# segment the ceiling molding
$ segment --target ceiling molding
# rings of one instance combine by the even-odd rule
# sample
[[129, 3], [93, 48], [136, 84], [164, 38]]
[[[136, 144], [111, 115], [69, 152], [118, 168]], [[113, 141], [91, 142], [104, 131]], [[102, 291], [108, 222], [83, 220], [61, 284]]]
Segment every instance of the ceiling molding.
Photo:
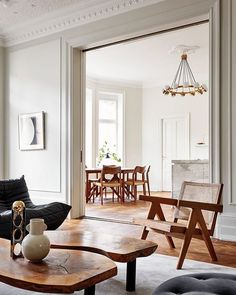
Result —
[[96, 84], [111, 87], [121, 87], [134, 88], [138, 88], [142, 89], [143, 87], [142, 82], [138, 81], [127, 80], [117, 79], [109, 79], [101, 77], [88, 75], [86, 78], [88, 84]]
[[64, 13], [64, 15], [58, 16], [58, 11], [48, 14], [48, 16], [40, 17], [33, 21], [29, 21], [17, 26], [11, 28], [7, 31], [4, 32], [4, 46], [8, 47], [11, 46], [16, 45], [50, 35], [56, 33], [70, 29], [89, 23], [106, 18], [133, 10], [139, 8], [143, 7], [163, 1], [164, 0], [111, 0], [107, 0], [103, 2], [98, 4], [99, 1], [90, 1], [90, 7], [83, 7], [79, 9], [73, 9], [74, 12]]

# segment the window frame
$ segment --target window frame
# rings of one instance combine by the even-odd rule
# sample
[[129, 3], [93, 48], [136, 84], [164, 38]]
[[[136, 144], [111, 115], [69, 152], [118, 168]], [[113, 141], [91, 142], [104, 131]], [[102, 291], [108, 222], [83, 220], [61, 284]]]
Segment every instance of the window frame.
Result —
[[[125, 116], [124, 107], [124, 96], [125, 98], [124, 92], [115, 90], [106, 90], [102, 88], [91, 85], [87, 85], [85, 88], [92, 91], [92, 147], [93, 145], [92, 152], [92, 166], [95, 167], [97, 166], [96, 160], [98, 155], [99, 143], [99, 123], [108, 123], [115, 124], [116, 134], [116, 148], [115, 152], [121, 157], [121, 165], [124, 165], [124, 146], [125, 148], [124, 141], [125, 137], [124, 128], [124, 120]], [[116, 120], [108, 119], [99, 119], [99, 100], [116, 101]]]

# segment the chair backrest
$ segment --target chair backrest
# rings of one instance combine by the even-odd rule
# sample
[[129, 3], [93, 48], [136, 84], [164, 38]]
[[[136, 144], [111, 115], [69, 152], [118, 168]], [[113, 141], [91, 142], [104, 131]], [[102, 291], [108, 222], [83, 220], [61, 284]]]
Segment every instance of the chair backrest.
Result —
[[[223, 186], [223, 184], [201, 183], [184, 181], [182, 185], [179, 197], [179, 200], [187, 200], [197, 202], [209, 203], [220, 204]], [[203, 216], [205, 221], [208, 226], [212, 230], [215, 225], [217, 214], [217, 212], [207, 211], [203, 210]], [[187, 220], [189, 217], [190, 212], [191, 214], [191, 209], [183, 207], [176, 207], [174, 214], [174, 218]]]
[[133, 180], [140, 180], [145, 181], [145, 178], [146, 166], [136, 166], [134, 169], [133, 176]]
[[11, 210], [12, 205], [15, 201], [20, 200], [24, 202], [27, 209], [28, 208], [34, 208], [35, 206], [32, 202], [30, 198], [27, 186], [24, 177], [22, 175], [20, 179], [0, 180], [0, 211]]
[[150, 164], [146, 170], [146, 180], [150, 179], [149, 178], [149, 174], [151, 166]]
[[101, 181], [110, 181], [108, 182], [115, 181], [121, 181], [121, 167], [119, 166], [112, 165], [108, 166], [103, 166], [101, 173]]

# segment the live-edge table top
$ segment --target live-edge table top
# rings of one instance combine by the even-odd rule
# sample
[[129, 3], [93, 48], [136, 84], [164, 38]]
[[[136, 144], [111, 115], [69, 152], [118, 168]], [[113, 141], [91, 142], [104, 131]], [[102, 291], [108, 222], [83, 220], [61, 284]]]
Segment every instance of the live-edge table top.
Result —
[[55, 293], [72, 293], [78, 290], [86, 289], [117, 274], [117, 266], [108, 258], [99, 254], [77, 250], [79, 251], [56, 249], [50, 249], [49, 255], [39, 263], [32, 263], [24, 258], [11, 259], [10, 254], [10, 240], [0, 239], [0, 281], [13, 286], [16, 287], [33, 291]]

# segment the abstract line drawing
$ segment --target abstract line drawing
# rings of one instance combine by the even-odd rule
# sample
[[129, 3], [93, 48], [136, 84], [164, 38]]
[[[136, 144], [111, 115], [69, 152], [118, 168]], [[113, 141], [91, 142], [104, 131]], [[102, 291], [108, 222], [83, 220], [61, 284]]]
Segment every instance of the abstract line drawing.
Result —
[[45, 148], [44, 139], [44, 112], [39, 112], [37, 113], [23, 114], [19, 115], [19, 122], [18, 120], [19, 128], [19, 146], [20, 150], [34, 150], [43, 149]]

